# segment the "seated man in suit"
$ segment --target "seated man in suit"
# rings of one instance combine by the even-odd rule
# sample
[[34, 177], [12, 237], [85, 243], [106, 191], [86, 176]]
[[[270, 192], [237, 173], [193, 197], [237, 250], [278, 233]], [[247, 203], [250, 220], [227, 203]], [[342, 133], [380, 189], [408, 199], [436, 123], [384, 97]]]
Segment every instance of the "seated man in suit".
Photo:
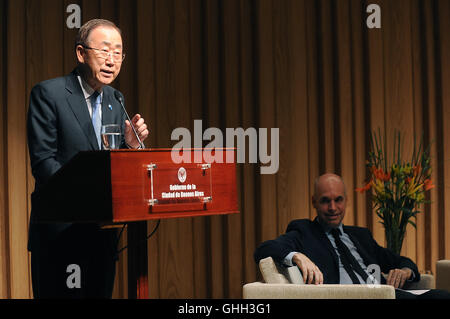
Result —
[[[271, 256], [276, 262], [290, 266], [297, 265], [302, 272], [304, 282], [308, 284], [363, 284], [370, 283], [367, 271], [368, 265], [378, 265], [383, 273], [387, 274], [387, 279], [381, 278], [381, 283], [391, 285], [397, 288], [402, 288], [407, 281], [419, 281], [420, 277], [417, 267], [411, 259], [394, 254], [389, 250], [378, 245], [367, 228], [345, 226], [341, 223], [345, 215], [346, 201], [346, 191], [342, 178], [334, 174], [325, 174], [316, 179], [314, 196], [312, 202], [318, 216], [312, 221], [307, 219], [291, 221], [287, 228], [286, 233], [275, 239], [264, 242], [256, 249], [254, 256], [257, 263], [262, 259]], [[450, 298], [450, 293], [434, 290], [418, 296], [396, 288], [396, 298], [434, 297]]]
[[[36, 222], [39, 212], [33, 204], [36, 195], [47, 180], [80, 151], [98, 150], [102, 149], [100, 130], [102, 124], [118, 124], [122, 129], [121, 148], [140, 148], [141, 146], [131, 127], [133, 124], [140, 139], [144, 140], [149, 133], [143, 118], [138, 114], [128, 121], [120, 103], [115, 96], [121, 93], [109, 86], [119, 74], [124, 56], [120, 29], [111, 21], [100, 19], [87, 21], [80, 29], [75, 44], [75, 52], [78, 64], [76, 68], [71, 74], [39, 83], [31, 91], [27, 125], [28, 143], [32, 172], [35, 179], [35, 191], [32, 196], [32, 208], [30, 220], [28, 248], [31, 252], [31, 266], [33, 293], [35, 298], [64, 298], [77, 297], [111, 298], [115, 273], [117, 235], [114, 230], [102, 230], [98, 224], [48, 224]], [[74, 264], [79, 267], [79, 284], [73, 285], [68, 284]]]

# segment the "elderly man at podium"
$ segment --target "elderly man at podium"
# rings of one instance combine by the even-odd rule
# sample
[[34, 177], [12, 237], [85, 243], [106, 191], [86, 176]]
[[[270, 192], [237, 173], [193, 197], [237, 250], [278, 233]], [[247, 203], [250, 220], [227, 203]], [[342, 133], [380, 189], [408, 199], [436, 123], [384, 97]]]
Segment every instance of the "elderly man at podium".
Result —
[[[118, 124], [123, 133], [120, 142], [120, 148], [141, 148], [149, 133], [143, 118], [138, 113], [129, 122], [122, 106], [123, 96], [120, 92], [109, 86], [119, 74], [124, 57], [121, 31], [115, 24], [107, 20], [95, 19], [87, 22], [80, 28], [75, 45], [76, 56], [78, 64], [75, 70], [68, 75], [39, 83], [31, 91], [27, 123], [28, 144], [32, 171], [35, 181], [35, 191], [32, 197], [52, 175], [80, 151], [95, 150], [102, 150], [101, 131], [102, 124]], [[98, 224], [49, 224], [36, 222], [37, 212], [32, 209], [30, 223], [28, 248], [31, 252], [32, 283], [34, 298], [111, 298], [115, 274], [117, 235], [116, 230], [101, 230]], [[63, 206], [60, 214], [64, 214]]]

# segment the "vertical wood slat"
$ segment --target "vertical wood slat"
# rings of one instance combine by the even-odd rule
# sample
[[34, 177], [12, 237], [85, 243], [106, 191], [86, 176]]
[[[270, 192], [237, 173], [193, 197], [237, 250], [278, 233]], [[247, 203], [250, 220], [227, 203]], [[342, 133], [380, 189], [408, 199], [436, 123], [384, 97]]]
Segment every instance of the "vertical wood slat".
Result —
[[6, 99], [7, 117], [7, 144], [8, 185], [7, 187], [8, 203], [9, 243], [10, 297], [15, 298], [30, 298], [29, 286], [27, 240], [28, 219], [27, 214], [27, 182], [26, 141], [22, 138], [25, 131], [26, 98], [24, 93], [26, 89], [25, 85], [26, 65], [20, 61], [25, 60], [26, 46], [24, 37], [18, 37], [13, 33], [25, 34], [25, 1], [17, 1], [14, 6], [8, 5], [7, 46], [6, 50], [8, 62], [6, 72], [8, 81], [6, 87], [8, 94]]
[[[273, 38], [273, 24], [271, 14], [273, 10], [273, 1], [263, 1], [256, 4], [257, 26], [259, 32], [257, 36], [257, 71], [258, 77], [257, 82], [258, 91], [257, 101], [259, 108], [259, 114], [258, 123], [260, 128], [271, 128], [276, 126], [274, 112], [275, 94], [273, 84], [274, 73]], [[278, 235], [278, 224], [277, 215], [273, 213], [277, 211], [276, 177], [272, 175], [259, 175], [260, 185], [260, 200], [261, 240], [266, 240], [272, 238]]]
[[320, 174], [331, 172], [337, 172], [336, 162], [337, 148], [335, 136], [336, 128], [335, 116], [337, 112], [337, 108], [338, 104], [336, 100], [335, 84], [336, 64], [335, 58], [336, 54], [335, 48], [334, 29], [335, 26], [333, 5], [334, 1], [324, 0], [317, 1], [318, 19], [317, 41], [319, 46], [319, 67], [318, 71], [320, 83], [319, 107], [322, 113], [319, 119], [321, 127], [320, 134], [324, 134], [321, 138], [321, 152], [320, 156], [323, 157], [324, 166], [320, 168]]
[[[204, 123], [203, 112], [204, 103], [202, 94], [204, 77], [202, 65], [204, 59], [202, 46], [203, 38], [202, 29], [204, 20], [202, 14], [202, 2], [199, 0], [194, 0], [189, 2], [188, 12], [189, 16], [189, 64], [190, 66], [189, 71], [190, 81], [189, 85], [191, 112], [191, 121], [190, 125], [192, 129], [192, 119], [202, 119]], [[195, 298], [205, 298], [209, 297], [208, 277], [208, 265], [204, 260], [209, 254], [207, 240], [207, 218], [192, 218], [193, 244], [193, 250], [192, 257], [194, 261], [193, 270], [193, 289]]]
[[[317, 71], [318, 65], [318, 53], [319, 49], [317, 41], [316, 29], [317, 23], [316, 2], [306, 1], [305, 4], [306, 15], [305, 19], [306, 39], [307, 43], [306, 47], [311, 49], [306, 51], [307, 57], [307, 92], [308, 136], [308, 155], [309, 187], [309, 200], [314, 194], [314, 180], [319, 174], [321, 168], [320, 149], [319, 139], [321, 126], [319, 122], [319, 97], [321, 93], [319, 90], [319, 76]], [[312, 204], [310, 205], [309, 212], [309, 218], [313, 219], [316, 214]], [[280, 154], [280, 157], [284, 155]]]
[[[174, 1], [173, 5], [174, 13], [174, 40], [175, 67], [174, 71], [176, 103], [175, 108], [177, 119], [176, 127], [180, 126], [188, 128], [193, 132], [193, 107], [191, 98], [192, 94], [191, 89], [192, 82], [190, 46], [190, 26], [191, 20], [189, 2], [178, 2]], [[195, 276], [194, 271], [195, 266], [194, 253], [194, 245], [193, 218], [183, 219], [179, 221], [172, 221], [177, 227], [179, 233], [178, 246], [179, 253], [175, 256], [174, 260], [177, 264], [178, 277], [180, 281], [177, 285], [181, 295], [195, 295], [194, 289], [195, 287], [194, 280]], [[187, 264], [182, 261], [189, 260]]]
[[[290, 170], [295, 171], [296, 169], [292, 161], [292, 154], [293, 150], [290, 150], [290, 142], [289, 135], [291, 132], [289, 120], [293, 117], [293, 110], [290, 104], [290, 89], [291, 82], [289, 78], [290, 74], [290, 48], [289, 44], [290, 20], [286, 14], [289, 9], [287, 0], [278, 5], [274, 5], [272, 10], [273, 30], [273, 50], [274, 76], [273, 80], [274, 88], [274, 104], [276, 115], [276, 120], [274, 127], [279, 128], [279, 151], [287, 156], [280, 158], [280, 167], [276, 176], [276, 188], [277, 216], [278, 226], [276, 231], [279, 234], [283, 233], [289, 221], [289, 196], [288, 192], [290, 185], [289, 180]], [[269, 141], [263, 141], [259, 140], [259, 145], [266, 142], [270, 145]], [[274, 197], [274, 193], [270, 196]]]
[[[255, 120], [256, 115], [255, 112], [256, 107], [253, 94], [254, 90], [253, 75], [254, 70], [253, 57], [255, 55], [253, 46], [254, 7], [252, 3], [240, 1], [240, 21], [241, 29], [240, 50], [241, 66], [242, 70], [240, 79], [242, 90], [241, 102], [242, 104], [241, 112], [243, 128], [257, 127]], [[253, 258], [253, 253], [256, 246], [256, 224], [257, 214], [255, 201], [256, 195], [256, 185], [255, 181], [257, 172], [256, 164], [247, 163], [239, 165], [243, 166], [243, 173], [242, 181], [243, 193], [241, 204], [242, 217], [243, 237], [243, 267], [244, 275], [243, 282], [252, 282], [257, 280], [257, 266]]]
[[[386, 138], [388, 153], [388, 160], [392, 158], [393, 151], [394, 131], [399, 129], [405, 137], [402, 146], [403, 158], [412, 154], [413, 118], [411, 57], [410, 14], [410, 6], [408, 1], [404, 1], [397, 3], [387, 2], [386, 11], [387, 20], [386, 27], [389, 31], [384, 33], [384, 41], [390, 45], [384, 45], [385, 72], [385, 76], [384, 80], [386, 89], [385, 93], [386, 109]], [[415, 234], [408, 225], [403, 247], [403, 254], [407, 251], [409, 255], [415, 259], [415, 251], [409, 247], [411, 243], [415, 241]]]
[[[242, 108], [240, 86], [240, 45], [239, 26], [239, 2], [235, 0], [231, 0], [223, 2], [223, 29], [227, 31], [223, 33], [223, 59], [222, 61], [224, 69], [223, 80], [224, 94], [223, 98], [224, 102], [224, 118], [226, 128], [232, 128], [239, 127], [241, 122], [240, 113]], [[224, 249], [227, 257], [225, 272], [224, 276], [227, 282], [226, 287], [226, 291], [231, 298], [240, 298], [242, 288], [231, 284], [233, 282], [242, 282], [243, 268], [240, 266], [242, 258], [242, 240], [241, 215], [231, 215], [225, 217], [225, 230], [226, 240]], [[241, 179], [241, 166], [238, 166], [237, 173], [237, 180]], [[237, 193], [241, 195], [241, 183], [237, 184]], [[242, 197], [238, 195], [238, 202], [241, 207], [242, 201]]]
[[99, 18], [100, 14], [100, 0], [81, 0], [81, 4], [80, 4], [82, 16], [82, 24], [92, 19]]
[[7, 109], [6, 104], [7, 94], [6, 85], [7, 81], [6, 62], [6, 53], [3, 48], [6, 48], [6, 36], [8, 16], [7, 11], [7, 2], [0, 2], [0, 48], [0, 75], [1, 79], [0, 90], [0, 102], [1, 106], [0, 117], [0, 142], [1, 146], [0, 151], [0, 298], [9, 298], [9, 240], [8, 229], [9, 225], [8, 216], [8, 183], [7, 142]]
[[[154, 147], [157, 141], [156, 116], [157, 112], [156, 107], [156, 85], [155, 70], [156, 66], [155, 45], [155, 40], [154, 1], [149, 1], [139, 0], [136, 4], [136, 55], [135, 59], [140, 62], [137, 71], [136, 79], [137, 95], [137, 103], [138, 111], [145, 120], [150, 134], [148, 138], [145, 142], [146, 147]], [[158, 259], [158, 231], [148, 240], [148, 262], [149, 298], [159, 298], [159, 268], [157, 263]], [[156, 226], [156, 222], [148, 222], [147, 232], [151, 233]], [[130, 62], [135, 64], [135, 61]]]
[[[221, 55], [222, 48], [223, 50], [220, 31], [221, 31], [222, 14], [217, 1], [207, 1], [203, 3], [204, 29], [203, 35], [204, 39], [204, 67], [205, 79], [203, 83], [203, 94], [205, 101], [204, 110], [206, 114], [204, 116], [209, 127], [220, 127], [220, 121], [223, 104], [221, 89], [222, 81]], [[226, 218], [222, 216], [213, 216], [207, 219], [208, 254], [206, 260], [208, 265], [207, 268], [209, 279], [208, 285], [210, 297], [215, 298], [224, 298], [226, 285], [224, 277], [225, 254], [221, 245], [224, 240], [224, 229], [223, 224]]]
[[449, 215], [450, 209], [450, 189], [448, 186], [450, 183], [450, 172], [448, 159], [450, 158], [450, 129], [448, 124], [450, 119], [450, 91], [446, 88], [450, 87], [450, 41], [447, 33], [450, 28], [450, 23], [449, 19], [450, 13], [450, 4], [448, 1], [440, 0], [437, 4], [434, 14], [437, 12], [439, 24], [435, 26], [438, 30], [439, 37], [436, 40], [440, 43], [436, 47], [441, 49], [439, 56], [440, 60], [435, 62], [440, 63], [440, 68], [435, 69], [438, 75], [437, 79], [440, 83], [438, 95], [440, 95], [441, 113], [438, 119], [441, 121], [443, 130], [442, 134], [443, 156], [443, 190], [441, 190], [443, 204], [439, 213], [440, 218], [439, 225], [440, 243], [439, 247], [442, 252], [439, 254], [438, 259], [450, 259], [450, 219]]
[[[427, 2], [420, 5], [423, 26], [421, 30], [422, 38], [422, 52], [423, 56], [421, 60], [423, 73], [421, 78], [423, 79], [421, 92], [423, 105], [421, 110], [426, 110], [423, 114], [424, 135], [428, 143], [434, 139], [436, 143], [431, 144], [431, 166], [438, 169], [433, 169], [432, 177], [436, 185], [443, 185], [439, 182], [440, 176], [435, 172], [439, 171], [440, 153], [440, 129], [436, 122], [439, 113], [437, 104], [435, 87], [437, 83], [434, 74], [435, 67], [434, 38], [434, 31], [432, 13], [433, 7], [431, 2]], [[425, 242], [421, 251], [425, 251], [424, 258], [425, 258], [424, 269], [435, 271], [435, 264], [428, 261], [437, 258], [438, 254], [437, 243], [439, 242], [437, 225], [439, 212], [442, 206], [439, 202], [442, 197], [442, 192], [438, 189], [432, 189], [428, 195], [432, 202], [417, 222], [423, 221], [424, 231], [423, 237]]]
[[[383, 51], [384, 47], [383, 35], [386, 28], [384, 28], [386, 20], [386, 10], [385, 1], [381, 0], [372, 2], [379, 5], [381, 9], [381, 29], [370, 29], [366, 31], [367, 36], [368, 72], [368, 103], [370, 106], [368, 117], [369, 117], [370, 129], [373, 132], [378, 132], [379, 129], [384, 136], [385, 132], [385, 104], [384, 97], [385, 93], [384, 86], [385, 71]], [[384, 246], [384, 231], [375, 212], [370, 214], [373, 235], [375, 239], [380, 245]]]
[[[287, 93], [289, 97], [289, 108], [290, 118], [287, 122], [290, 133], [287, 134], [288, 146], [286, 150], [289, 160], [284, 168], [287, 172], [288, 180], [288, 205], [287, 218], [280, 229], [284, 232], [290, 220], [300, 218], [308, 218], [311, 204], [311, 199], [308, 180], [310, 172], [307, 164], [308, 160], [309, 137], [308, 139], [308, 94], [304, 94], [308, 91], [307, 53], [306, 14], [306, 1], [298, 1], [294, 0], [289, 2], [286, 11], [286, 20], [289, 21], [288, 28], [287, 48], [289, 60], [290, 70], [287, 79], [289, 90]], [[281, 147], [280, 149], [280, 165], [279, 170], [282, 170], [281, 163]], [[280, 135], [280, 144], [283, 142]], [[278, 178], [277, 182], [281, 182], [277, 173]], [[299, 207], [303, 208], [299, 211]], [[280, 132], [282, 128], [280, 125]]]
[[[428, 30], [428, 26], [422, 18], [422, 11], [419, 5], [415, 4], [412, 8], [411, 17], [412, 21], [418, 21], [414, 24], [413, 22], [411, 35], [412, 41], [412, 61], [413, 81], [414, 121], [414, 132], [419, 138], [425, 129], [424, 127], [428, 126], [426, 114], [422, 112], [424, 104], [427, 104], [424, 101], [427, 95], [425, 86], [422, 80], [426, 71], [426, 63], [422, 63], [422, 61], [426, 61], [427, 53], [422, 52], [421, 41], [425, 36], [423, 34]], [[429, 214], [429, 212], [424, 212], [422, 208], [423, 212], [418, 214], [416, 220], [417, 229], [416, 244], [416, 261], [419, 271], [426, 269], [425, 266], [425, 262], [426, 256], [420, 252], [425, 251], [425, 214]], [[419, 26], [421, 25], [425, 25], [425, 30]]]
[[425, 76], [427, 88], [423, 93], [427, 93], [427, 98], [424, 102], [426, 106], [423, 107], [427, 110], [427, 115], [428, 123], [424, 123], [428, 128], [427, 132], [429, 141], [437, 141], [431, 145], [431, 164], [433, 168], [432, 177], [438, 188], [430, 191], [429, 197], [432, 202], [425, 214], [426, 239], [425, 258], [427, 259], [426, 268], [435, 273], [436, 265], [430, 261], [439, 259], [439, 243], [442, 239], [439, 233], [440, 215], [443, 210], [445, 204], [444, 191], [445, 188], [443, 174], [436, 173], [443, 170], [444, 166], [443, 149], [443, 140], [445, 137], [443, 130], [444, 122], [439, 121], [442, 117], [441, 104], [437, 97], [441, 94], [438, 90], [440, 82], [433, 73], [439, 68], [439, 61], [436, 60], [437, 54], [434, 43], [436, 29], [428, 23], [432, 23], [435, 7], [433, 3], [425, 3], [423, 12], [426, 25], [425, 43], [421, 44], [426, 47], [426, 74]]
[[[99, 0], [99, 16], [97, 17], [109, 20], [114, 22], [115, 20], [118, 24], [118, 15], [117, 0]], [[139, 15], [140, 11], [136, 9], [136, 15]], [[137, 4], [140, 1], [136, 1]], [[83, 22], [83, 23], [87, 21], [88, 20], [84, 21]], [[120, 29], [120, 25], [118, 25], [119, 27]]]
[[351, 57], [351, 49], [353, 44], [350, 37], [350, 1], [342, 1], [336, 7], [336, 26], [337, 60], [337, 75], [336, 80], [337, 94], [335, 95], [338, 105], [338, 114], [335, 118], [338, 125], [338, 134], [340, 142], [339, 151], [335, 155], [339, 156], [340, 168], [340, 174], [346, 182], [347, 192], [347, 208], [344, 223], [351, 224], [355, 224], [357, 210], [355, 212], [353, 203], [355, 194], [353, 190], [355, 189], [354, 180], [354, 150], [355, 148], [353, 143], [342, 143], [342, 141], [352, 141], [354, 132], [353, 126], [355, 122], [354, 117], [354, 107], [352, 99], [353, 90], [352, 69], [354, 68]]
[[[363, 8], [361, 1], [355, 0], [351, 0], [350, 4], [351, 34], [350, 34], [352, 46], [351, 53], [351, 59], [353, 62], [351, 75], [353, 86], [352, 102], [354, 111], [353, 115], [354, 123], [353, 139], [354, 145], [354, 183], [356, 187], [362, 187], [364, 182], [368, 182], [366, 179], [366, 170], [365, 165], [361, 165], [356, 163], [365, 163], [367, 151], [365, 146], [366, 142], [366, 137], [367, 127], [365, 122], [366, 110], [368, 106], [366, 104], [364, 80], [365, 76], [365, 65], [364, 61], [365, 51], [364, 27], [365, 29], [364, 19], [360, 18]], [[356, 194], [354, 202], [355, 208], [354, 224], [360, 226], [367, 226], [367, 195]], [[347, 192], [353, 192], [353, 189], [348, 188]]]

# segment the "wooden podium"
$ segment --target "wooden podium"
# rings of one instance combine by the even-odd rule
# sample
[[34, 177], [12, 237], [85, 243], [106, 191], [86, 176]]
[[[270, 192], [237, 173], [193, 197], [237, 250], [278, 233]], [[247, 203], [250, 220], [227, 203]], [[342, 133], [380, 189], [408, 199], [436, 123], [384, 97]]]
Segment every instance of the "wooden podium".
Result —
[[[108, 225], [128, 223], [128, 288], [129, 298], [148, 298], [147, 251], [147, 243], [142, 241], [147, 233], [146, 220], [238, 213], [236, 182], [235, 149], [224, 148], [211, 150], [207, 149], [186, 149], [182, 150], [164, 149], [94, 151], [80, 152], [54, 175], [49, 180], [40, 190], [38, 198], [34, 203], [39, 212], [37, 222], [74, 223], [92, 222]], [[191, 158], [191, 163], [177, 163], [172, 159], [173, 151], [175, 155], [184, 155]]]

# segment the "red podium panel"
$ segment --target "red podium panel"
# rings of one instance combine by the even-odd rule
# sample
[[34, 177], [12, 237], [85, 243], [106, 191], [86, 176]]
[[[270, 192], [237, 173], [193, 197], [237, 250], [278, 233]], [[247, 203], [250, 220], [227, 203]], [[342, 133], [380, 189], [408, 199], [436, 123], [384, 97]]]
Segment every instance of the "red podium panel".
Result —
[[[111, 151], [111, 174], [113, 222], [118, 222], [168, 218], [187, 217], [221, 214], [238, 213], [238, 205], [237, 200], [235, 163], [181, 163], [177, 164], [172, 161], [170, 148], [138, 151], [132, 150], [119, 150]], [[235, 153], [233, 149], [224, 150], [224, 156], [229, 152]], [[202, 149], [185, 150], [185, 151], [202, 152]]]
[[[223, 163], [173, 163], [171, 155], [172, 149], [122, 150], [81, 152], [55, 174], [50, 179], [36, 195], [36, 208], [39, 212], [36, 221], [49, 222], [85, 222], [118, 223], [158, 219], [238, 213], [235, 163], [225, 163], [226, 156], [234, 158], [235, 149], [216, 149], [223, 154]], [[205, 149], [187, 149], [183, 152], [203, 152]]]

